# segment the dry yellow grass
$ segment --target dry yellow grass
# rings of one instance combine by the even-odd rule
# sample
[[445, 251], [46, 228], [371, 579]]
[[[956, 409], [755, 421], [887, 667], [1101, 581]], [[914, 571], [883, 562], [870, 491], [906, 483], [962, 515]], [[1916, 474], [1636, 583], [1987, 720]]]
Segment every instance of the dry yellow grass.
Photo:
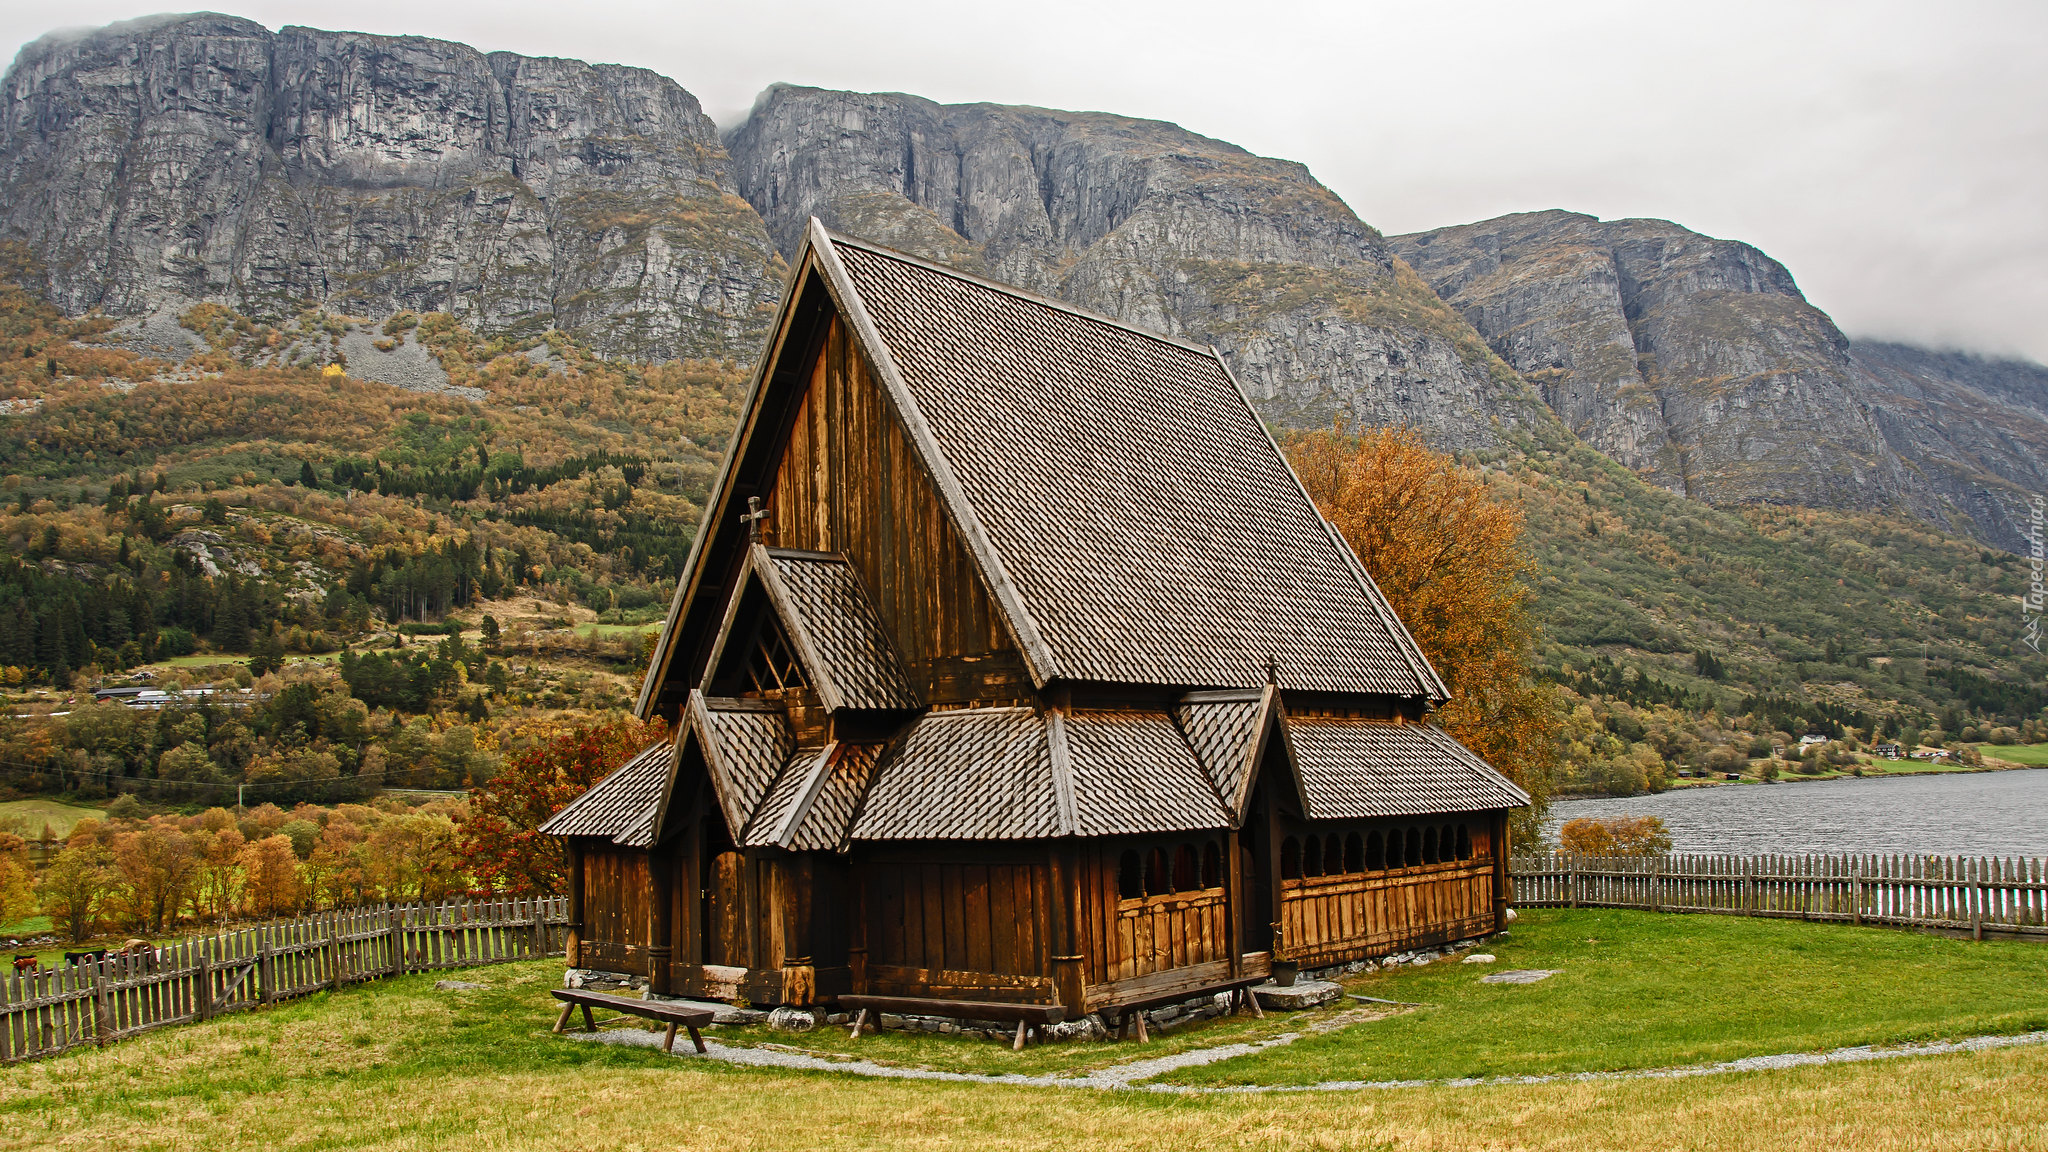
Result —
[[0, 1149], [360, 1148], [397, 1150], [690, 1149], [698, 1152], [931, 1148], [997, 1152], [1026, 1149], [1532, 1149], [1815, 1150], [2048, 1149], [2048, 1050], [2037, 1048], [1692, 1079], [1273, 1095], [1172, 1096], [858, 1079], [838, 1075], [742, 1069], [550, 1036], [544, 990], [556, 972], [539, 963], [470, 974], [494, 987], [480, 992], [434, 993], [429, 977], [409, 978], [213, 1024], [168, 1030], [105, 1050], [0, 1070]]

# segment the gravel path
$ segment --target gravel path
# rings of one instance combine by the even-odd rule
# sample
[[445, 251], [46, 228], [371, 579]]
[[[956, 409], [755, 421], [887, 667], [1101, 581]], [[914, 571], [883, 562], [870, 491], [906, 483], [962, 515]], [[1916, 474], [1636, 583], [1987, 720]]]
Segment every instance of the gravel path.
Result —
[[[1195, 1086], [1139, 1082], [1184, 1068], [1208, 1065], [1291, 1043], [1306, 1034], [1289, 1032], [1261, 1042], [1225, 1045], [1125, 1063], [1079, 1075], [975, 1074], [883, 1065], [853, 1057], [826, 1057], [785, 1047], [732, 1047], [707, 1039], [708, 1053], [701, 1055], [678, 1048], [677, 1058], [708, 1059], [749, 1066], [833, 1072], [864, 1077], [997, 1084], [1034, 1087], [1136, 1090], [1175, 1094], [1237, 1094], [1344, 1091], [1425, 1087], [1467, 1087], [1645, 1079], [1669, 1079], [1991, 1050], [2048, 1043], [2048, 1030], [2009, 1036], [1991, 1036], [1884, 1047], [1864, 1046], [1840, 1048], [1821, 1053], [1786, 1053], [1675, 1068], [1476, 1078], [1369, 1081], [1329, 1081], [1306, 1085]], [[659, 1034], [634, 1028], [571, 1034], [574, 1039], [654, 1049], [661, 1043]]]

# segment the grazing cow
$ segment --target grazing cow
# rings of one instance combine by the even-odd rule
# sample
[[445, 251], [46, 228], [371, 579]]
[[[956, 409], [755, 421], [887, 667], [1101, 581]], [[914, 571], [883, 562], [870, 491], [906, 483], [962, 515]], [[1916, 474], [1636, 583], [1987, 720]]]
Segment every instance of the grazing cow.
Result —
[[146, 940], [131, 938], [111, 954], [117, 957], [126, 957], [139, 971], [152, 972], [156, 970], [162, 954], [152, 943]]
[[64, 959], [67, 965], [76, 966], [85, 963], [98, 963], [105, 960], [108, 953], [107, 949], [102, 949], [72, 952], [68, 951], [64, 953]]
[[38, 957], [31, 954], [16, 954], [13, 959], [13, 968], [17, 974], [38, 972], [40, 966]]

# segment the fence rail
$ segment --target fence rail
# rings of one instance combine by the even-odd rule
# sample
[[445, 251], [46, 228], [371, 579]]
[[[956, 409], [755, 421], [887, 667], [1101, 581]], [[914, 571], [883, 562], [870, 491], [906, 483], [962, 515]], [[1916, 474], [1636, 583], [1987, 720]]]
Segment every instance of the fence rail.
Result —
[[0, 1064], [45, 1056], [84, 1045], [101, 1045], [159, 1027], [207, 1019], [353, 983], [409, 973], [560, 955], [566, 942], [567, 901], [557, 898], [383, 905], [345, 909], [178, 942], [166, 948], [63, 967], [0, 977]]
[[1510, 869], [1516, 904], [1540, 907], [1603, 907], [1775, 917], [1967, 931], [1980, 940], [1986, 932], [2048, 937], [2048, 861], [2041, 858], [1990, 858], [1888, 855], [1679, 855], [1628, 857], [1551, 854], [1514, 857]]

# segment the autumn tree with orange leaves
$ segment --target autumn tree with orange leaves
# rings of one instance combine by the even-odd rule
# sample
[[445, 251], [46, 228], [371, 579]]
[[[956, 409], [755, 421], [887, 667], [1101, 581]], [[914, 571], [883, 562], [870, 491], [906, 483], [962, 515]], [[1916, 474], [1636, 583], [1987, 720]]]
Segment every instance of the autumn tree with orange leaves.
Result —
[[481, 885], [513, 896], [556, 895], [566, 890], [566, 858], [559, 841], [538, 832], [539, 827], [568, 803], [640, 751], [667, 738], [667, 727], [661, 719], [648, 723], [624, 716], [577, 726], [549, 725], [539, 733], [540, 738], [508, 759], [494, 779], [471, 790], [469, 818], [461, 824], [461, 858]]
[[1428, 447], [1412, 429], [1384, 428], [1353, 435], [1341, 425], [1337, 429], [1293, 434], [1282, 445], [1313, 500], [1353, 549], [1452, 691], [1450, 700], [1433, 717], [1447, 732], [1519, 783], [1537, 802], [1516, 820], [1516, 838], [1531, 839], [1540, 824], [1558, 758], [1558, 715], [1553, 693], [1532, 675], [1536, 630], [1529, 613], [1527, 576], [1535, 563], [1522, 544], [1523, 518], [1518, 508], [1499, 497], [1483, 477]]

